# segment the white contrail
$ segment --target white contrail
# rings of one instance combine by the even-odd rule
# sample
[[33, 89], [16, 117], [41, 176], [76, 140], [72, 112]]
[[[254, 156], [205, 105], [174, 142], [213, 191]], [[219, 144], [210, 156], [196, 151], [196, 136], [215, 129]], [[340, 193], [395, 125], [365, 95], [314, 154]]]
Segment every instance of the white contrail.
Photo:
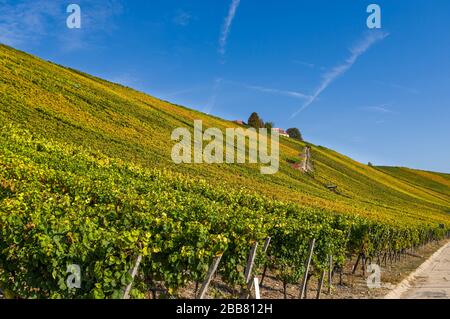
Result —
[[383, 32], [370, 32], [365, 38], [360, 41], [357, 45], [350, 49], [350, 55], [345, 62], [332, 68], [331, 70], [323, 75], [322, 81], [320, 85], [311, 96], [299, 110], [292, 114], [291, 119], [298, 115], [301, 112], [311, 105], [321, 94], [324, 91], [339, 77], [345, 73], [353, 66], [360, 56], [370, 49], [371, 46], [377, 42], [382, 40], [390, 34]]
[[240, 0], [232, 0], [227, 17], [225, 19], [221, 35], [219, 41], [219, 54], [224, 55], [226, 51], [226, 46], [231, 27], [233, 21], [237, 10], [240, 3]]

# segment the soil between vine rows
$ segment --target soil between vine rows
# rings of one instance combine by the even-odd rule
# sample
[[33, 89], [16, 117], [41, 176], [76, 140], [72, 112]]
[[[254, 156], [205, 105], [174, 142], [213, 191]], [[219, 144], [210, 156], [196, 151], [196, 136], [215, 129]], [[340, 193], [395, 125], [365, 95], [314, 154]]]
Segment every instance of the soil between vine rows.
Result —
[[[420, 248], [413, 255], [402, 255], [401, 260], [391, 264], [388, 262], [386, 267], [382, 263], [381, 268], [381, 283], [382, 287], [378, 289], [369, 289], [366, 280], [362, 273], [360, 265], [355, 275], [352, 275], [352, 270], [356, 260], [356, 256], [346, 262], [342, 278], [344, 283], [339, 285], [339, 274], [336, 273], [333, 277], [333, 286], [331, 296], [327, 292], [328, 288], [326, 280], [322, 292], [321, 299], [378, 299], [382, 298], [441, 247], [450, 241], [445, 240], [437, 242], [433, 242], [425, 246]], [[260, 289], [261, 299], [284, 299], [283, 283], [275, 279], [272, 273], [269, 271]], [[208, 298], [229, 299], [239, 298], [240, 293], [239, 289], [227, 286], [222, 282], [218, 276], [212, 282], [208, 292]], [[313, 276], [310, 280], [308, 287], [307, 299], [316, 299], [319, 278]], [[188, 286], [180, 290], [179, 298], [186, 299], [190, 299], [195, 298], [195, 284], [193, 283]], [[288, 285], [287, 290], [287, 299], [299, 299], [299, 285]]]

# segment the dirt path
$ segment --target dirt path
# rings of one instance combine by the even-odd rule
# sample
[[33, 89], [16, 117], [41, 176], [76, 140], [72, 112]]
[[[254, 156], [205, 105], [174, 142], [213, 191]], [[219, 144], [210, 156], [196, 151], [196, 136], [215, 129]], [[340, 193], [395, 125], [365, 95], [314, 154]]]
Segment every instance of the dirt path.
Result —
[[306, 146], [304, 151], [302, 167], [302, 170], [307, 173], [311, 171], [312, 171], [311, 160], [311, 148], [308, 146]]
[[448, 243], [440, 249], [407, 278], [385, 297], [387, 299], [450, 299], [450, 243]]

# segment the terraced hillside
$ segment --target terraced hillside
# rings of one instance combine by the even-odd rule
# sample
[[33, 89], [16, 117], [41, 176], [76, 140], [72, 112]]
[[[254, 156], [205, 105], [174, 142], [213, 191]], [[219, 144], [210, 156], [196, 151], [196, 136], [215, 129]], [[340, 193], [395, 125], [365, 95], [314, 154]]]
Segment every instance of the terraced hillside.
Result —
[[[226, 184], [233, 188], [244, 187], [272, 198], [294, 202], [306, 207], [316, 207], [336, 212], [362, 215], [384, 220], [395, 220], [398, 215], [413, 222], [420, 221], [447, 222], [450, 209], [450, 190], [444, 186], [450, 181], [450, 176], [431, 173], [421, 173], [411, 170], [411, 174], [394, 175], [389, 169], [368, 167], [326, 148], [311, 145], [315, 171], [313, 175], [308, 175], [292, 168], [287, 159], [299, 157], [305, 144], [281, 137], [281, 165], [279, 174], [271, 176], [260, 175], [256, 165], [174, 165], [171, 159], [171, 149], [174, 144], [170, 139], [173, 129], [180, 127], [192, 128], [194, 119], [203, 120], [204, 128], [211, 127], [225, 128], [237, 126], [233, 123], [163, 101], [128, 88], [73, 70], [58, 66], [5, 46], [0, 46], [0, 124], [15, 123], [43, 137], [102, 151], [106, 155], [149, 167], [166, 168], [206, 179], [211, 184]], [[338, 186], [338, 195], [326, 188], [330, 183]], [[430, 188], [428, 184], [434, 184], [436, 188]], [[420, 182], [415, 182], [419, 175]]]

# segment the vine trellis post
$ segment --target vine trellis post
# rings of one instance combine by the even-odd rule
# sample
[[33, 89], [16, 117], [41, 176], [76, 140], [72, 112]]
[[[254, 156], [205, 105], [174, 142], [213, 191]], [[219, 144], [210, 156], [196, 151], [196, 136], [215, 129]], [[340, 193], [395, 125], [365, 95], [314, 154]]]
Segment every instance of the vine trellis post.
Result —
[[130, 299], [130, 294], [134, 279], [136, 277], [140, 264], [142, 260], [142, 255], [139, 255], [137, 258], [133, 268], [131, 272], [131, 277], [132, 279], [130, 283], [126, 286], [125, 291], [123, 297], [123, 299]]
[[311, 262], [315, 244], [316, 239], [315, 238], [310, 241], [309, 248], [308, 257], [305, 266], [305, 271], [301, 286], [300, 293], [300, 299], [304, 299], [306, 293], [306, 289], [308, 278], [309, 270]]
[[328, 294], [331, 295], [332, 286], [333, 268], [333, 257], [330, 253], [329, 258], [329, 262], [328, 279]]
[[214, 257], [213, 261], [210, 266], [207, 273], [205, 280], [203, 282], [197, 297], [199, 299], [204, 299], [206, 296], [207, 291], [211, 281], [213, 277], [217, 270], [217, 269], [222, 257], [222, 255]]
[[241, 297], [245, 299], [247, 299], [249, 296], [254, 283], [252, 281], [252, 273], [255, 260], [258, 246], [258, 242], [255, 242], [252, 246], [250, 250], [248, 258], [244, 276], [245, 278], [246, 289], [242, 292]]
[[[271, 237], [267, 237], [267, 238], [263, 247], [263, 253], [266, 254], [271, 241]], [[261, 282], [260, 280], [260, 285], [262, 285], [264, 280], [265, 279], [268, 266], [267, 262], [266, 264], [265, 262], [264, 269], [262, 275]]]

